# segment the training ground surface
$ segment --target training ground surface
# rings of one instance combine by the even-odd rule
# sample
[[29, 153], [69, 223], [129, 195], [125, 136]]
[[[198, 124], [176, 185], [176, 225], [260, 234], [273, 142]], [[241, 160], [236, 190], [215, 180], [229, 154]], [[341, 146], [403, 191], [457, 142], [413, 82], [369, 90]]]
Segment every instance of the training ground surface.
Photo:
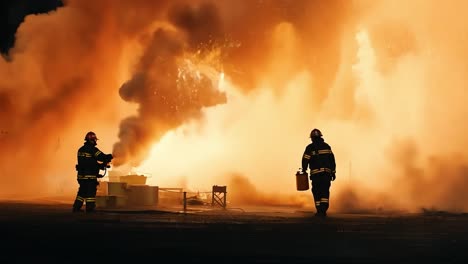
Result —
[[0, 248], [2, 263], [135, 263], [149, 261], [153, 263], [174, 263], [182, 261], [189, 263], [366, 263], [468, 263], [468, 215], [439, 212], [427, 212], [419, 214], [331, 214], [327, 219], [315, 219], [312, 211], [287, 208], [246, 208], [211, 209], [190, 207], [187, 212], [163, 209], [153, 210], [109, 210], [91, 214], [71, 214], [70, 204], [49, 202], [40, 203], [1, 201], [0, 206], [0, 220], [2, 244]]

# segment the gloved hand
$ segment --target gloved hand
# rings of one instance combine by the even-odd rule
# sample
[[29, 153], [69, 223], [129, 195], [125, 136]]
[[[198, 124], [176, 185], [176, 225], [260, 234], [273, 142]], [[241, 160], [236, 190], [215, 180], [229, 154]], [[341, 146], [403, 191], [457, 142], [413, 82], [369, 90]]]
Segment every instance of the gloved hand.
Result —
[[111, 154], [107, 154], [106, 156], [109, 161], [113, 159], [113, 155]]
[[332, 172], [330, 173], [331, 177], [331, 181], [334, 181], [336, 178], [336, 173], [334, 172]]

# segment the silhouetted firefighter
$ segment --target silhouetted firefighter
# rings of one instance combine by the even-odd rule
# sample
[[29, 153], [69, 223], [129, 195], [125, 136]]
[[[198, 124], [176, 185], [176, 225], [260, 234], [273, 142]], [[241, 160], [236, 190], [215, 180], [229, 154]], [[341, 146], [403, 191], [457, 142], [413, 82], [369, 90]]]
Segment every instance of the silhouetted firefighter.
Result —
[[302, 172], [307, 174], [307, 169], [310, 168], [310, 179], [312, 183], [312, 192], [316, 208], [317, 209], [316, 216], [326, 217], [326, 213], [329, 207], [329, 202], [331, 181], [334, 181], [336, 177], [336, 167], [335, 158], [330, 146], [323, 140], [321, 131], [317, 129], [313, 129], [310, 134], [310, 136], [312, 143], [307, 146], [302, 157]]
[[79, 185], [78, 193], [73, 206], [73, 212], [83, 212], [81, 208], [85, 202], [86, 204], [86, 212], [94, 212], [96, 200], [96, 194], [98, 182], [97, 179], [105, 176], [99, 174], [101, 169], [106, 169], [113, 158], [112, 154], [105, 154], [96, 147], [98, 138], [94, 132], [88, 132], [84, 138], [85, 142], [83, 146], [79, 148], [77, 155], [78, 164], [76, 166], [77, 174], [77, 178]]

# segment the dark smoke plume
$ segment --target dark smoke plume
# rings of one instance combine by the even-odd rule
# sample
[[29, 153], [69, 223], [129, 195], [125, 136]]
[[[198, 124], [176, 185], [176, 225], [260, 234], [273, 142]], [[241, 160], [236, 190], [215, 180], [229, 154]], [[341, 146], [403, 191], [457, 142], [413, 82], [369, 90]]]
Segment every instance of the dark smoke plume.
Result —
[[138, 115], [125, 119], [121, 124], [119, 136], [120, 140], [114, 147], [114, 154], [116, 158], [114, 165], [119, 166], [130, 160], [135, 167], [147, 155], [151, 143], [160, 139], [166, 132], [179, 126], [190, 119], [199, 117], [203, 108], [225, 102], [225, 97], [212, 84], [209, 78], [203, 75], [199, 76], [180, 76], [180, 66], [184, 52], [194, 52], [202, 45], [211, 41], [219, 32], [220, 19], [215, 6], [207, 4], [195, 9], [186, 5], [174, 7], [170, 12], [170, 21], [174, 22], [176, 30], [172, 31], [159, 28], [153, 34], [152, 38], [139, 62], [136, 67], [133, 77], [120, 87], [120, 96], [126, 101], [139, 104]]

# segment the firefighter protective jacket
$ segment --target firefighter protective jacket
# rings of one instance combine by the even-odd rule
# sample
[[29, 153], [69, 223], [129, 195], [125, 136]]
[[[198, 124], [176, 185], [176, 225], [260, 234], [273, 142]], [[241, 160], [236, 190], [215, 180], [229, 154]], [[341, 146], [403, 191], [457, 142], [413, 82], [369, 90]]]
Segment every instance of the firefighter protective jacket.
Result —
[[305, 150], [302, 159], [302, 168], [305, 172], [309, 167], [311, 176], [314, 174], [320, 173], [322, 172], [335, 173], [336, 167], [335, 158], [330, 146], [321, 138], [308, 145]]
[[99, 175], [99, 170], [103, 167], [102, 163], [98, 163], [98, 161], [103, 162], [109, 162], [109, 155], [104, 153], [91, 143], [87, 142], [78, 150], [77, 157], [78, 163], [76, 167], [78, 174], [78, 179], [82, 178], [86, 175]]

